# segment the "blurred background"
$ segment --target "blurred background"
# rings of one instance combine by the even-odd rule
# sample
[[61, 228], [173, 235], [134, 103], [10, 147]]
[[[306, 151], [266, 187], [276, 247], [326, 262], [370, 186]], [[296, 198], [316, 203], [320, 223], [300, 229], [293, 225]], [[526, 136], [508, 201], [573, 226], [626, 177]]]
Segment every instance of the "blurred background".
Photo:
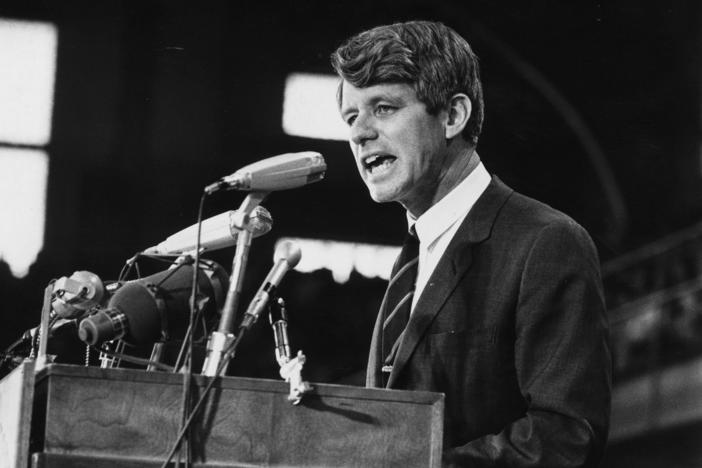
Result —
[[[399, 246], [406, 226], [400, 206], [373, 204], [358, 175], [334, 109], [335, 82], [327, 57], [349, 35], [378, 24], [411, 19], [441, 20], [467, 38], [481, 60], [487, 114], [478, 150], [488, 170], [519, 191], [565, 211], [589, 230], [600, 252], [612, 330], [615, 376], [612, 423], [606, 467], [702, 466], [702, 296], [702, 156], [701, 147], [702, 4], [694, 0], [648, 4], [632, 0], [566, 2], [414, 1], [259, 2], [77, 1], [69, 2], [0, 2], [0, 195], [0, 349], [6, 349], [26, 330], [39, 323], [44, 289], [51, 280], [83, 269], [113, 281], [129, 257], [195, 222], [203, 186], [245, 165], [276, 154], [309, 150], [324, 154], [329, 169], [323, 182], [272, 195], [263, 203], [275, 219], [272, 232], [253, 241], [242, 297], [247, 304], [270, 268], [275, 242], [286, 237], [304, 239], [303, 258], [315, 260], [304, 272], [291, 272], [280, 289], [289, 309], [292, 347], [306, 353], [305, 377], [310, 381], [361, 385], [371, 331], [385, 283], [374, 260], [388, 259], [388, 247]], [[270, 329], [262, 319], [244, 341], [231, 370], [235, 375], [278, 378]], [[244, 197], [239, 191], [212, 195], [205, 204], [204, 217], [237, 208]], [[206, 255], [229, 271], [234, 251], [233, 247]], [[82, 362], [82, 348], [64, 345], [58, 360]], [[139, 263], [143, 274], [158, 272], [163, 264]]]

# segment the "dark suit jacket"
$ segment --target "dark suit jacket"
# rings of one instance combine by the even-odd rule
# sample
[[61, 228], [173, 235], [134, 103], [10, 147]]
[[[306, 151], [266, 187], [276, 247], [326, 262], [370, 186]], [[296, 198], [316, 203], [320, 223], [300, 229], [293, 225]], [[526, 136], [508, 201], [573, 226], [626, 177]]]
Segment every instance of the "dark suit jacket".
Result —
[[[606, 316], [597, 253], [587, 232], [569, 217], [541, 203], [521, 195], [494, 178], [457, 231], [413, 310], [388, 383], [389, 388], [435, 391], [445, 393], [444, 463], [462, 466], [490, 466], [547, 467], [596, 466], [606, 442], [610, 409], [611, 367]], [[366, 385], [377, 386], [380, 381], [379, 322], [375, 324]]]

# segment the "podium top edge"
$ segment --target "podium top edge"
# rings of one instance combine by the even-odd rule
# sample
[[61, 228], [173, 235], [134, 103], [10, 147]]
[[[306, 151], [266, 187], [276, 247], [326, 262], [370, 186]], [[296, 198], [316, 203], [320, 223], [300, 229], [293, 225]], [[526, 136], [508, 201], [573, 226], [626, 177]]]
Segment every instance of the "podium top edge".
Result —
[[[87, 367], [67, 364], [49, 364], [37, 372], [36, 377], [37, 385], [45, 380], [55, 378], [76, 378], [136, 382], [170, 385], [181, 385], [183, 381], [183, 374], [140, 370], [136, 369]], [[310, 395], [333, 397], [344, 397], [425, 404], [431, 405], [441, 401], [443, 405], [444, 393], [373, 388], [310, 382], [314, 389]], [[264, 379], [241, 377], [226, 376], [221, 378], [220, 382], [214, 384], [215, 388], [256, 391], [287, 394], [289, 390], [289, 384], [281, 380]], [[192, 376], [194, 384], [200, 386], [205, 386], [211, 378], [196, 374]]]

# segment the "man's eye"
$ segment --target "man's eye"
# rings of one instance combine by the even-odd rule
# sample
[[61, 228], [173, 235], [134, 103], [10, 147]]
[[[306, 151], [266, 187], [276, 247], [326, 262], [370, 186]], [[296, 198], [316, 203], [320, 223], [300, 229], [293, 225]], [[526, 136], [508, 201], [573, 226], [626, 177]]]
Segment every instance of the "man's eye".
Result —
[[394, 107], [387, 105], [383, 105], [381, 104], [376, 107], [376, 113], [381, 114], [386, 114], [391, 113], [394, 109]]
[[356, 115], [350, 115], [352, 116], [348, 116], [346, 120], [347, 125], [350, 126], [353, 124], [356, 119]]

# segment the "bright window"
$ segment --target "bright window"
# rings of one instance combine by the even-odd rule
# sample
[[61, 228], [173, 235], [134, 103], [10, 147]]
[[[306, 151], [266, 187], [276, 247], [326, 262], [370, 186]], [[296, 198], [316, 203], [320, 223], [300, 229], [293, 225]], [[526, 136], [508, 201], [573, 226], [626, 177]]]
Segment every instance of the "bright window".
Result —
[[46, 189], [48, 170], [48, 157], [44, 151], [35, 149], [17, 149], [0, 147], [0, 200], [4, 200], [0, 206], [0, 244], [2, 260], [8, 263], [14, 275], [18, 277], [25, 276], [43, 246], [44, 234]]
[[295, 73], [288, 76], [285, 86], [282, 124], [284, 132], [290, 135], [329, 140], [347, 140], [349, 131], [347, 126], [340, 117], [336, 96], [339, 80], [337, 76], [299, 73]]
[[24, 276], [42, 248], [44, 235], [46, 190], [48, 174], [48, 156], [44, 148], [50, 141], [56, 63], [57, 31], [54, 25], [48, 23], [0, 19], [0, 201], [0, 259], [8, 263], [14, 275], [20, 277]]

